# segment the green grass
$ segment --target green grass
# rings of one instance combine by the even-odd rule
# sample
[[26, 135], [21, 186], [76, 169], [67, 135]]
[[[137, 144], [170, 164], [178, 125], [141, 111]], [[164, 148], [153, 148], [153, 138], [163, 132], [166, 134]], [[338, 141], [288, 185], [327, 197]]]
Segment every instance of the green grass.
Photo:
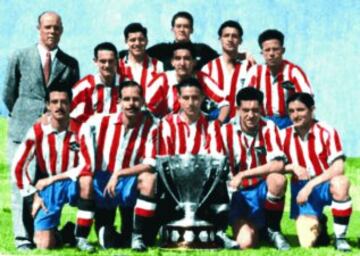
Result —
[[[277, 255], [322, 255], [330, 256], [335, 255], [360, 255], [360, 250], [358, 249], [357, 238], [360, 234], [360, 177], [359, 173], [360, 169], [360, 158], [349, 158], [346, 162], [346, 172], [352, 183], [351, 192], [353, 203], [353, 214], [351, 220], [348, 234], [349, 240], [353, 248], [352, 253], [343, 254], [334, 250], [332, 246], [312, 249], [300, 249], [297, 240], [294, 222], [289, 219], [289, 197], [287, 194], [287, 199], [285, 213], [282, 222], [282, 228], [284, 233], [289, 240], [293, 248], [287, 252], [280, 252], [266, 245], [258, 249], [243, 251], [215, 250], [213, 251], [207, 250], [191, 250], [187, 251], [175, 250], [166, 250], [153, 247], [146, 254], [135, 253], [128, 249], [118, 250], [99, 250], [96, 255], [192, 255], [202, 255], [241, 255], [245, 256], [250, 255], [266, 256]], [[6, 144], [7, 124], [6, 119], [0, 117], [0, 146], [3, 150], [0, 151], [0, 255], [88, 255], [71, 248], [65, 248], [56, 250], [48, 251], [35, 250], [28, 253], [20, 253], [15, 250], [13, 241], [10, 198], [9, 171], [8, 171], [6, 155]], [[62, 223], [70, 220], [75, 222], [75, 217], [76, 209], [69, 207], [65, 207], [63, 212]], [[331, 215], [328, 208], [325, 213], [329, 216], [329, 230], [332, 235]], [[94, 232], [92, 232], [90, 238], [91, 243], [97, 244]], [[119, 227], [121, 221], [117, 218], [117, 226]]]

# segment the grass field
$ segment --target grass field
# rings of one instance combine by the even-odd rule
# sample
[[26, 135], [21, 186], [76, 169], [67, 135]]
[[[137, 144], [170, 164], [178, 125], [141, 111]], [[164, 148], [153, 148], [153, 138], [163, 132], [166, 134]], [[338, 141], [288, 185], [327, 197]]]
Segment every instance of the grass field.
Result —
[[[350, 223], [348, 238], [354, 250], [350, 253], [345, 254], [335, 251], [332, 246], [312, 249], [300, 249], [297, 241], [294, 222], [289, 219], [289, 196], [287, 196], [286, 209], [282, 223], [282, 228], [284, 233], [290, 242], [293, 248], [289, 251], [285, 252], [280, 252], [272, 248], [268, 245], [264, 245], [259, 249], [243, 251], [215, 250], [199, 250], [183, 251], [165, 250], [157, 248], [151, 248], [147, 253], [134, 253], [130, 250], [98, 250], [97, 255], [194, 255], [202, 256], [207, 255], [262, 255], [266, 256], [275, 255], [290, 255], [294, 256], [303, 255], [324, 255], [328, 256], [335, 255], [360, 255], [360, 250], [358, 249], [357, 238], [360, 234], [360, 174], [360, 158], [348, 158], [346, 164], [346, 172], [352, 183], [351, 193], [353, 200], [353, 214]], [[20, 253], [16, 251], [13, 244], [13, 240], [11, 216], [10, 196], [9, 173], [6, 158], [6, 140], [7, 128], [6, 119], [0, 118], [0, 148], [3, 148], [0, 152], [0, 255], [87, 255], [71, 248], [65, 248], [60, 250], [46, 251], [35, 250], [28, 253]], [[66, 206], [63, 212], [62, 222], [70, 221], [75, 221], [75, 209]], [[96, 238], [93, 231], [90, 237], [90, 241], [96, 244]], [[329, 224], [330, 233], [332, 234], [331, 216]], [[325, 212], [330, 216], [329, 208]], [[117, 218], [117, 227], [121, 221]]]

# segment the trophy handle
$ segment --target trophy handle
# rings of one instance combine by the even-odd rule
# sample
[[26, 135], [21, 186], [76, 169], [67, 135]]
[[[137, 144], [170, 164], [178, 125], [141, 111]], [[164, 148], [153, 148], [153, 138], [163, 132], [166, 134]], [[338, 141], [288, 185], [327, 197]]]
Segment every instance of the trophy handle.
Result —
[[169, 193], [173, 198], [178, 205], [181, 205], [181, 202], [180, 202], [172, 191], [171, 187], [168, 180], [167, 176], [170, 175], [168, 171], [168, 164], [167, 162], [163, 162], [162, 164], [163, 168], [164, 171], [160, 172], [157, 173], [159, 173], [166, 188]]

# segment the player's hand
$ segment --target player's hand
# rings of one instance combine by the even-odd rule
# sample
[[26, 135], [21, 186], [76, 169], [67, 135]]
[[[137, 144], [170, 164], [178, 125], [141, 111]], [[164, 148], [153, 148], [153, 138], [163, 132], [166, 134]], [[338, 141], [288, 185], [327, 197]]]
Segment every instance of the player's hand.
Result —
[[115, 196], [115, 191], [118, 181], [118, 177], [115, 172], [114, 172], [108, 182], [104, 190], [103, 195], [109, 194], [110, 197], [114, 198]]
[[312, 187], [308, 185], [305, 185], [299, 192], [296, 199], [297, 203], [297, 204], [301, 205], [306, 203], [308, 201], [309, 195], [310, 195], [312, 191]]
[[42, 198], [37, 194], [39, 193], [35, 193], [34, 196], [34, 200], [32, 206], [32, 211], [31, 213], [32, 217], [36, 217], [35, 216], [40, 209], [40, 208], [44, 210], [46, 212], [48, 211], [44, 203]]
[[243, 176], [241, 172], [238, 173], [238, 174], [234, 176], [230, 182], [230, 187], [234, 189], [236, 189], [240, 188], [240, 186], [242, 182]]
[[37, 182], [35, 186], [37, 190], [41, 191], [42, 190], [46, 187], [52, 184], [53, 182], [52, 178], [50, 177], [42, 179], [41, 179], [38, 181]]
[[294, 165], [294, 167], [293, 171], [296, 176], [299, 180], [309, 180], [310, 178], [309, 172], [308, 172], [306, 168], [302, 167], [303, 166]]
[[50, 112], [46, 112], [36, 121], [39, 122], [44, 125], [48, 125], [50, 122], [51, 117]]

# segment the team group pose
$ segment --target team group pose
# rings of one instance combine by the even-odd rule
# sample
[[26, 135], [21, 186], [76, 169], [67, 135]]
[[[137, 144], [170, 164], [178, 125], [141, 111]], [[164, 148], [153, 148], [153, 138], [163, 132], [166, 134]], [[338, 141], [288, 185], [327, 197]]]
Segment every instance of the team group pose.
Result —
[[[292, 193], [290, 217], [294, 219], [300, 247], [310, 247], [329, 244], [330, 240], [327, 230], [327, 218], [322, 209], [329, 204], [333, 216], [334, 246], [339, 251], [351, 251], [346, 235], [352, 210], [349, 192], [350, 183], [344, 172], [345, 157], [339, 133], [333, 128], [314, 117], [315, 102], [312, 88], [304, 71], [297, 65], [283, 58], [285, 38], [283, 33], [275, 29], [267, 29], [259, 34], [258, 41], [265, 64], [257, 64], [251, 55], [239, 51], [244, 31], [238, 21], [228, 20], [219, 25], [218, 36], [222, 51], [220, 55], [207, 44], [191, 42], [194, 20], [189, 12], [178, 12], [172, 18], [171, 29], [174, 34], [174, 42], [160, 43], [148, 48], [148, 30], [138, 22], [128, 24], [123, 31], [127, 49], [119, 51], [112, 42], [100, 42], [93, 50], [97, 72], [80, 79], [78, 61], [61, 51], [58, 45], [63, 31], [61, 17], [57, 13], [49, 11], [40, 14], [38, 20], [39, 42], [32, 47], [16, 52], [9, 62], [5, 83], [3, 98], [10, 114], [8, 145], [8, 157], [11, 168], [13, 230], [16, 249], [21, 250], [57, 248], [66, 244], [87, 252], [95, 252], [95, 247], [87, 241], [93, 224], [99, 243], [103, 249], [131, 247], [134, 251], [143, 251], [154, 245], [161, 226], [182, 218], [183, 212], [173, 201], [156, 171], [156, 157], [186, 155], [226, 156], [229, 175], [220, 179], [212, 193], [196, 214], [213, 225], [216, 230], [214, 240], [218, 247], [229, 249], [244, 249], [257, 247], [260, 241], [266, 240], [279, 250], [289, 250], [291, 247], [281, 229], [288, 176]], [[77, 208], [76, 220], [59, 227], [62, 209], [66, 203]], [[121, 228], [117, 231], [114, 223], [118, 210], [121, 218]], [[232, 229], [232, 238], [225, 233], [229, 225]]]

